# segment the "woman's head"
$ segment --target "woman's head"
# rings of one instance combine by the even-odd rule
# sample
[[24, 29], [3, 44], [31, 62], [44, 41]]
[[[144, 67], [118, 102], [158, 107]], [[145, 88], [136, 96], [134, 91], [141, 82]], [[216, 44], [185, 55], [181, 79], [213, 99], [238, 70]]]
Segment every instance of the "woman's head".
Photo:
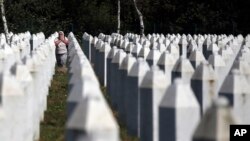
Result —
[[59, 34], [59, 38], [63, 38], [64, 36], [64, 32], [63, 31], [59, 31], [58, 34]]

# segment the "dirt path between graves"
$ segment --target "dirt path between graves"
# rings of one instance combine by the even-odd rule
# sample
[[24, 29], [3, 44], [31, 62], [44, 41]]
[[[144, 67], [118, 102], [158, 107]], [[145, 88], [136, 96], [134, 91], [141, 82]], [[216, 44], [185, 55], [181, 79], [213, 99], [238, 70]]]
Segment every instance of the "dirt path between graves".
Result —
[[41, 123], [40, 132], [40, 141], [64, 141], [65, 126], [66, 120], [66, 108], [67, 88], [67, 81], [68, 77], [66, 71], [56, 68], [56, 72], [53, 78], [52, 84], [50, 88], [48, 97], [47, 110], [45, 113], [44, 122]]

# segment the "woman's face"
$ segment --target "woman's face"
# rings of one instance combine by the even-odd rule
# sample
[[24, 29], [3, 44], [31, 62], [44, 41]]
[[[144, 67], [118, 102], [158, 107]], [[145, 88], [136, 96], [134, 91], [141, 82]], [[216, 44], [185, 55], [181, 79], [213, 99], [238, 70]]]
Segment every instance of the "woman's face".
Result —
[[64, 34], [62, 33], [60, 33], [59, 36], [60, 39], [63, 39], [64, 38]]

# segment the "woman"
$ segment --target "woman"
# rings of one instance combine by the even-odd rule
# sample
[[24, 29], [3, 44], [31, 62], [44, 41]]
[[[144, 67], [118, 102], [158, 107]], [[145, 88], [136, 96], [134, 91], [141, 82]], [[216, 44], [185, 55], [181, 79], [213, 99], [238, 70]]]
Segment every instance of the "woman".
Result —
[[57, 65], [60, 67], [65, 67], [66, 65], [67, 55], [67, 51], [68, 41], [67, 37], [64, 36], [64, 32], [63, 31], [59, 31], [59, 38], [58, 36], [55, 40], [56, 50], [56, 55]]

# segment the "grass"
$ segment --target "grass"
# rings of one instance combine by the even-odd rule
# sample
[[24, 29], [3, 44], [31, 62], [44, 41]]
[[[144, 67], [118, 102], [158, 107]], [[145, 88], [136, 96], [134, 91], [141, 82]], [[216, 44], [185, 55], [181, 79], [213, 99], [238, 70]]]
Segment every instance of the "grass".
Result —
[[[52, 84], [49, 91], [48, 100], [48, 108], [46, 112], [45, 111], [45, 116], [44, 120], [41, 124], [40, 132], [41, 136], [40, 137], [40, 141], [64, 141], [65, 139], [64, 134], [65, 130], [66, 116], [66, 108], [67, 88], [67, 82], [68, 78], [67, 73], [61, 71], [57, 68], [56, 67], [56, 72], [53, 79]], [[112, 109], [114, 117], [116, 118], [120, 127], [120, 136], [122, 141], [139, 141], [139, 139], [135, 137], [131, 136], [129, 136], [126, 129], [125, 124], [119, 121], [118, 114], [114, 109]], [[103, 93], [110, 106], [110, 98], [106, 91], [106, 87], [101, 87]]]
[[40, 131], [40, 141], [64, 141], [64, 136], [66, 117], [66, 108], [67, 88], [67, 73], [61, 71], [57, 68], [56, 67], [56, 72], [53, 79], [52, 84], [49, 91], [48, 100], [48, 107], [46, 113], [45, 111], [45, 116], [44, 120], [41, 124]]

